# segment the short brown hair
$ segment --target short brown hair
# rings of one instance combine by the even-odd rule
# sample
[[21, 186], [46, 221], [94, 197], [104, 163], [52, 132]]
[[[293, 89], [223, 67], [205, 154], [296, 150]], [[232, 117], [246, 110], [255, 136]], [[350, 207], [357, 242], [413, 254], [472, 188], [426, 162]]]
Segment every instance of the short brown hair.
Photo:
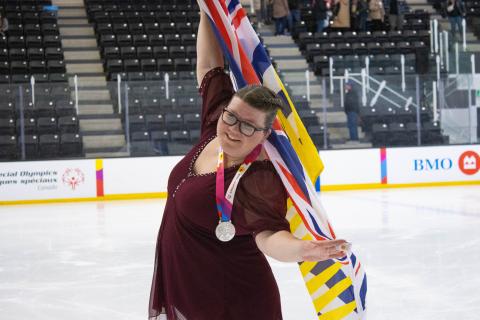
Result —
[[237, 91], [234, 95], [240, 99], [254, 108], [267, 113], [265, 126], [269, 129], [272, 125], [278, 110], [284, 110], [284, 104], [282, 99], [276, 95], [273, 91], [266, 87], [261, 85], [248, 85]]

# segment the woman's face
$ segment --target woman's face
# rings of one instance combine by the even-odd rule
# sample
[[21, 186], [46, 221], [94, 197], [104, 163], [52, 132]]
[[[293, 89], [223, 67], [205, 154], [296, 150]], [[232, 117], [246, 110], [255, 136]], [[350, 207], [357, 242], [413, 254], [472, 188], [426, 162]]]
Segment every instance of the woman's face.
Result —
[[247, 136], [240, 131], [240, 122], [238, 122], [233, 125], [229, 125], [222, 120], [222, 116], [227, 116], [231, 119], [236, 118], [240, 121], [244, 122], [258, 129], [265, 128], [266, 113], [254, 108], [239, 98], [234, 96], [225, 109], [230, 113], [224, 111], [225, 115], [221, 115], [217, 123], [217, 134], [220, 145], [228, 156], [236, 159], [239, 158], [243, 159], [259, 144], [264, 142], [270, 133], [270, 129], [263, 131], [255, 131], [252, 136]]

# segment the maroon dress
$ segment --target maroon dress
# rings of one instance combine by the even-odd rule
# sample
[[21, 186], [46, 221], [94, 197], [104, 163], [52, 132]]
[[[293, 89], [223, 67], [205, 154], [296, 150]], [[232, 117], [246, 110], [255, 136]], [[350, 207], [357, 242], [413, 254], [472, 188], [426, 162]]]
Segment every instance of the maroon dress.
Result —
[[[254, 238], [255, 234], [265, 230], [277, 231], [289, 229], [289, 222], [285, 219], [287, 194], [279, 177], [270, 161], [255, 161], [241, 179], [234, 201], [232, 216], [232, 221], [236, 228], [236, 234], [233, 240], [225, 243], [217, 239], [214, 232], [219, 220], [216, 210], [215, 197], [216, 172], [204, 174], [195, 174], [193, 166], [198, 156], [205, 146], [215, 137], [217, 120], [223, 107], [227, 104], [234, 94], [229, 77], [219, 67], [207, 73], [203, 80], [200, 90], [203, 100], [202, 113], [202, 132], [200, 141], [172, 170], [168, 183], [168, 197], [157, 241], [155, 264], [150, 300], [149, 317], [155, 319], [164, 312], [169, 320], [282, 320], [279, 291], [271, 269], [265, 257], [256, 245]], [[225, 186], [228, 187], [238, 168], [234, 166], [225, 169]]]

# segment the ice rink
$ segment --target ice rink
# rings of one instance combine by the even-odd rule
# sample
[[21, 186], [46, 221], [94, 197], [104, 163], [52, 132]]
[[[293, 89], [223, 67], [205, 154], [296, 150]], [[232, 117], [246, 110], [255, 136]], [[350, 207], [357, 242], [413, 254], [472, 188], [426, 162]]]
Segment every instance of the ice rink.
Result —
[[[164, 200], [141, 200], [14, 206], [0, 206], [0, 320], [46, 320], [67, 319], [71, 320], [104, 319], [126, 320], [147, 319], [147, 309], [156, 238], [163, 212]], [[421, 188], [334, 192], [325, 192], [321, 196], [337, 235], [353, 243], [353, 248], [365, 266], [368, 278], [368, 319], [390, 320], [419, 319], [480, 319], [480, 186]], [[315, 320], [315, 314], [296, 265], [271, 261], [281, 292], [284, 320]]]

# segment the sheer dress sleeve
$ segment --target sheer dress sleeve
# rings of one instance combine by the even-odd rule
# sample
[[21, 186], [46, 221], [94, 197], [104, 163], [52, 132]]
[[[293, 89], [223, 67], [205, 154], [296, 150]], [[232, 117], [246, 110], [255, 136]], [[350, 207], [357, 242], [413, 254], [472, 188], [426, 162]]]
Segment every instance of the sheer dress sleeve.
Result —
[[207, 72], [202, 80], [199, 92], [202, 98], [202, 114], [201, 135], [210, 134], [214, 134], [216, 131], [216, 125], [219, 117], [224, 106], [226, 106], [234, 94], [234, 90], [229, 76], [225, 73], [223, 68], [217, 67]]
[[241, 214], [237, 217], [242, 220], [239, 222], [245, 227], [246, 231], [250, 233], [254, 236], [263, 231], [269, 230], [275, 232], [283, 230], [290, 231], [289, 223], [286, 218], [287, 204], [287, 199], [288, 195], [281, 180], [270, 161], [266, 161], [258, 161], [253, 164], [246, 175], [242, 178], [238, 188], [233, 209], [235, 213], [235, 204], [239, 207]]

